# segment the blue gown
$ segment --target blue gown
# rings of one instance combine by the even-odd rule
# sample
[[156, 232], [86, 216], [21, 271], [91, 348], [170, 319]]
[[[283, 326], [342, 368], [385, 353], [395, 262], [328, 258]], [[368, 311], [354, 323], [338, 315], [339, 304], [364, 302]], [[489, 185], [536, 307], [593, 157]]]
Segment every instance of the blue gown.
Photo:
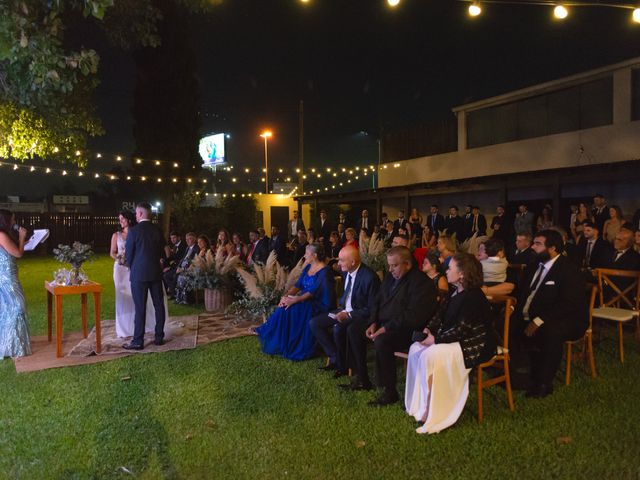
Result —
[[17, 260], [0, 246], [0, 360], [5, 357], [17, 357], [31, 354], [31, 348], [27, 325], [27, 319], [24, 294], [18, 278]]
[[281, 355], [285, 358], [296, 361], [308, 359], [314, 354], [316, 343], [315, 338], [309, 326], [309, 321], [312, 317], [331, 310], [335, 308], [336, 298], [333, 274], [330, 267], [324, 267], [313, 276], [307, 275], [311, 265], [306, 265], [296, 285], [300, 290], [299, 295], [309, 292], [314, 296], [306, 301], [294, 304], [287, 309], [280, 307], [275, 310], [266, 323], [256, 329], [264, 352], [273, 355]]

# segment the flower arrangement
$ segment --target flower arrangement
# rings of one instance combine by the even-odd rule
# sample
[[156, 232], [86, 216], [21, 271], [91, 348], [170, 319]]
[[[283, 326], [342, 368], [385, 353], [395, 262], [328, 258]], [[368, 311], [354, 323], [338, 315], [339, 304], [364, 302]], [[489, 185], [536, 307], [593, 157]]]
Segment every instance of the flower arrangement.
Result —
[[384, 240], [378, 236], [378, 233], [374, 232], [370, 238], [367, 238], [363, 231], [361, 234], [359, 240], [359, 245], [361, 261], [375, 272], [385, 272], [388, 267], [386, 259], [386, 250], [384, 244]]
[[238, 275], [244, 287], [245, 291], [241, 297], [229, 306], [228, 312], [253, 319], [260, 318], [266, 319], [275, 309], [283, 294], [293, 286], [300, 276], [304, 265], [304, 258], [289, 272], [277, 262], [277, 254], [272, 250], [264, 266], [255, 263], [252, 271], [239, 270]]
[[82, 265], [82, 264], [88, 260], [92, 260], [94, 253], [90, 244], [83, 244], [77, 241], [70, 246], [68, 245], [59, 244], [57, 248], [53, 250], [56, 260], [62, 263], [68, 263], [75, 269], [79, 269]]
[[78, 285], [83, 283], [87, 280], [87, 276], [81, 271], [81, 267], [84, 262], [93, 259], [94, 253], [90, 244], [85, 244], [77, 241], [70, 245], [59, 244], [57, 248], [53, 250], [54, 256], [57, 261], [70, 264], [72, 268], [70, 272], [65, 269], [60, 269], [54, 273], [56, 283], [67, 285]]
[[206, 289], [227, 289], [232, 291], [236, 285], [236, 273], [241, 270], [241, 262], [238, 256], [224, 256], [224, 249], [219, 248], [215, 255], [209, 250], [204, 257], [197, 255], [193, 260], [191, 266], [185, 273], [187, 280], [186, 286], [187, 290]]

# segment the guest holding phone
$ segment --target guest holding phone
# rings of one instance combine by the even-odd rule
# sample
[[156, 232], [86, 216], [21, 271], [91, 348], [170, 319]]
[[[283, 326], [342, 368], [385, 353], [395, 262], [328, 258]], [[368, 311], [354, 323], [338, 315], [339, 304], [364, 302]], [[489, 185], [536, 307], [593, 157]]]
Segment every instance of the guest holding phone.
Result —
[[482, 265], [474, 256], [466, 253], [455, 253], [450, 262], [447, 277], [452, 292], [434, 318], [423, 331], [414, 333], [414, 342], [409, 351], [405, 396], [405, 406], [407, 413], [423, 424], [415, 431], [419, 433], [436, 433], [454, 424], [462, 413], [468, 394], [469, 373], [473, 367], [490, 358], [495, 352], [497, 339], [493, 329], [490, 305], [480, 289], [483, 283]]
[[[22, 257], [28, 231], [23, 227], [18, 227], [15, 222], [15, 216], [8, 210], [0, 209], [0, 359], [7, 357], [19, 357], [31, 354], [30, 338], [28, 333], [27, 318], [24, 293], [18, 277], [18, 268], [15, 259]], [[17, 242], [13, 236], [17, 230]]]

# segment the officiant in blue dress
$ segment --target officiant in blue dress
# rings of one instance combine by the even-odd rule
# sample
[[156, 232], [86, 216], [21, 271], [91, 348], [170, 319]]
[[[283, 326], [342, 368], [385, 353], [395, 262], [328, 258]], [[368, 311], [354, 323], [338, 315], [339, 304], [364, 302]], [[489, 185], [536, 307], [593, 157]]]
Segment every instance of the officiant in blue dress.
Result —
[[273, 355], [280, 355], [288, 359], [297, 361], [309, 358], [314, 354], [316, 343], [315, 338], [309, 326], [309, 321], [312, 317], [329, 311], [335, 308], [336, 300], [334, 277], [331, 268], [325, 264], [326, 259], [323, 245], [315, 243], [307, 246], [305, 252], [305, 260], [306, 264], [296, 284], [283, 296], [278, 307], [270, 317], [266, 323], [256, 329], [264, 352]]

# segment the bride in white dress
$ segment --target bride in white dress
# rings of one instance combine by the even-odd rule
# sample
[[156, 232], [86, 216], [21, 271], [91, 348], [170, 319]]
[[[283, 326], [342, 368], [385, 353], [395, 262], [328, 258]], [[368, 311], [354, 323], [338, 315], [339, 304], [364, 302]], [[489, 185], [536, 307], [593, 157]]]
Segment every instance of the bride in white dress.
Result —
[[[115, 260], [113, 275], [115, 289], [116, 313], [116, 333], [119, 338], [133, 337], [134, 331], [135, 309], [131, 291], [130, 278], [129, 269], [124, 262], [125, 256], [125, 248], [126, 238], [129, 227], [135, 225], [135, 218], [133, 212], [122, 210], [119, 215], [119, 219], [121, 231], [116, 232], [112, 235], [110, 252], [111, 257]], [[147, 300], [146, 313], [145, 332], [155, 332], [155, 310], [150, 295]], [[167, 297], [165, 293], [164, 297], [165, 309], [168, 318], [168, 312]]]

